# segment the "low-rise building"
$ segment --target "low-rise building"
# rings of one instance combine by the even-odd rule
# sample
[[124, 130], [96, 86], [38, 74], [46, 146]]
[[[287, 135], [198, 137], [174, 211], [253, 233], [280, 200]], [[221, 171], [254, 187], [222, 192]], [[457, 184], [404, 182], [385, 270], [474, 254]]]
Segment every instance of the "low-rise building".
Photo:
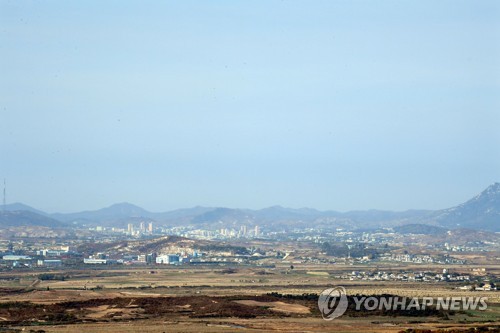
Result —
[[61, 260], [57, 260], [53, 259], [55, 260], [38, 260], [37, 263], [38, 266], [49, 267], [58, 267], [62, 266], [62, 262]]
[[179, 262], [179, 256], [174, 254], [169, 254], [167, 255], [161, 255], [156, 257], [156, 263], [159, 264], [178, 264]]
[[107, 264], [109, 260], [105, 259], [87, 258], [86, 258], [84, 258], [84, 264]]

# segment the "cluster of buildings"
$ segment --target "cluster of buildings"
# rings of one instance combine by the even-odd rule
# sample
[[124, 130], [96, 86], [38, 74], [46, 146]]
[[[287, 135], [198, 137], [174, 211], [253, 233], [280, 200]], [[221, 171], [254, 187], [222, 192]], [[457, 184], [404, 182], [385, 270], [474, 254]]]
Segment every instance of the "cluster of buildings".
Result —
[[133, 225], [135, 224], [129, 223], [127, 226], [127, 234], [133, 236], [138, 236], [143, 234], [147, 234], [152, 235], [154, 230], [153, 227], [153, 222], [140, 222], [138, 228]]
[[164, 234], [173, 235], [189, 238], [211, 240], [222, 240], [244, 238], [257, 238], [265, 236], [262, 232], [260, 226], [256, 225], [252, 227], [243, 225], [238, 228], [222, 228], [215, 230], [200, 229], [196, 229], [192, 227], [184, 227], [162, 228], [161, 232]]
[[483, 252], [485, 251], [484, 247], [478, 246], [471, 246], [453, 245], [448, 243], [444, 243], [444, 248], [446, 251], [455, 252]]
[[425, 255], [403, 254], [387, 254], [380, 257], [380, 260], [387, 261], [392, 261], [409, 263], [426, 264], [456, 264], [461, 265], [467, 262], [464, 260], [454, 258], [445, 256], [446, 257], [438, 257], [430, 255]]
[[176, 265], [184, 263], [189, 262], [190, 257], [182, 257], [177, 254], [168, 254], [156, 255], [156, 253], [145, 254], [137, 255], [125, 255], [118, 259], [111, 259], [108, 255], [101, 253], [97, 253], [99, 254], [93, 255], [83, 259], [84, 264], [95, 265], [123, 264], [127, 265], [156, 264]]
[[447, 269], [443, 269], [443, 273], [427, 272], [402, 272], [398, 273], [381, 271], [374, 272], [358, 271], [353, 271], [352, 273], [339, 276], [340, 279], [357, 280], [382, 281], [391, 281], [414, 282], [468, 282], [471, 280], [471, 276], [462, 274], [452, 273], [454, 274], [449, 273]]
[[127, 228], [107, 227], [102, 226], [90, 227], [89, 230], [107, 234], [124, 234], [124, 235], [136, 237], [153, 235], [155, 232], [155, 230], [153, 222], [147, 222], [143, 221], [138, 224], [130, 223], [127, 224]]
[[222, 228], [214, 230], [196, 228], [192, 226], [160, 227], [155, 227], [153, 222], [141, 222], [137, 224], [128, 223], [126, 229], [113, 227], [106, 227], [100, 226], [88, 228], [92, 231], [96, 231], [101, 235], [106, 235], [110, 236], [115, 235], [123, 235], [135, 237], [146, 237], [154, 235], [174, 235], [189, 238], [211, 240], [224, 240], [242, 238], [252, 238], [265, 237], [259, 225], [251, 226], [244, 225], [237, 228]]
[[242, 225], [239, 230], [234, 229], [222, 228], [217, 232], [222, 236], [229, 238], [240, 238], [257, 237], [261, 236], [260, 226], [256, 225], [252, 228], [247, 227], [246, 225]]
[[31, 267], [35, 266], [42, 267], [60, 267], [63, 263], [63, 259], [66, 259], [76, 254], [74, 249], [70, 246], [65, 245], [54, 248], [47, 248], [34, 251], [32, 254], [20, 254], [8, 253], [2, 256], [2, 260], [9, 266], [14, 267]]

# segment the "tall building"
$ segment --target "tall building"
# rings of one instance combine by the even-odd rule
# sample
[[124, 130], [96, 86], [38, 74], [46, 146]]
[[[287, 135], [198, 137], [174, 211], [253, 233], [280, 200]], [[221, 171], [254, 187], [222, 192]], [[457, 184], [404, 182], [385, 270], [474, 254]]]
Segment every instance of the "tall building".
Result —
[[256, 237], [260, 235], [260, 229], [258, 225], [256, 225], [254, 230], [254, 234]]
[[134, 224], [130, 223], [128, 225], [128, 233], [133, 234], [134, 229], [133, 231], [133, 225]]
[[145, 222], [140, 222], [140, 231], [143, 232], [146, 230], [145, 227]]
[[148, 231], [151, 235], [153, 232], [153, 222], [149, 222], [148, 227]]

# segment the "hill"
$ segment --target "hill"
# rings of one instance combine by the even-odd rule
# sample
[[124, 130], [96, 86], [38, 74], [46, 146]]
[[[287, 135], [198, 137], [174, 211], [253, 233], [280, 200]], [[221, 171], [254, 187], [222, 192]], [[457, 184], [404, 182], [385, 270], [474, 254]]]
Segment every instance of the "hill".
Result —
[[32, 226], [41, 226], [53, 228], [61, 228], [68, 227], [67, 224], [49, 217], [29, 211], [21, 210], [19, 211], [7, 211], [0, 213], [0, 227], [4, 228], [7, 227]]
[[98, 252], [129, 253], [168, 253], [170, 248], [174, 247], [178, 249], [191, 249], [195, 248], [201, 250], [212, 250], [216, 249], [237, 252], [245, 251], [243, 247], [234, 246], [220, 241], [191, 239], [177, 236], [165, 236], [146, 240], [137, 240], [127, 241], [125, 240], [106, 243], [84, 243], [79, 246], [77, 251], [86, 254], [93, 254]]
[[420, 224], [408, 224], [406, 225], [405, 225], [394, 227], [394, 231], [401, 234], [412, 234], [433, 235], [441, 235], [446, 233], [448, 229], [444, 228], [435, 226]]
[[16, 202], [16, 203], [9, 204], [5, 205], [5, 210], [8, 211], [27, 211], [46, 216], [50, 215], [40, 210], [34, 208], [25, 204]]

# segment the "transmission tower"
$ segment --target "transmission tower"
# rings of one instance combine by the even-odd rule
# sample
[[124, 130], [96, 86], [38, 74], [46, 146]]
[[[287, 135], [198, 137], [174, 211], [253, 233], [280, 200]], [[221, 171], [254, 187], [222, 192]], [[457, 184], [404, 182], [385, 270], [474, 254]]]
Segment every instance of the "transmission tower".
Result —
[[6, 211], [6, 181], [4, 177], [4, 181], [3, 196], [3, 213], [7, 212]]

